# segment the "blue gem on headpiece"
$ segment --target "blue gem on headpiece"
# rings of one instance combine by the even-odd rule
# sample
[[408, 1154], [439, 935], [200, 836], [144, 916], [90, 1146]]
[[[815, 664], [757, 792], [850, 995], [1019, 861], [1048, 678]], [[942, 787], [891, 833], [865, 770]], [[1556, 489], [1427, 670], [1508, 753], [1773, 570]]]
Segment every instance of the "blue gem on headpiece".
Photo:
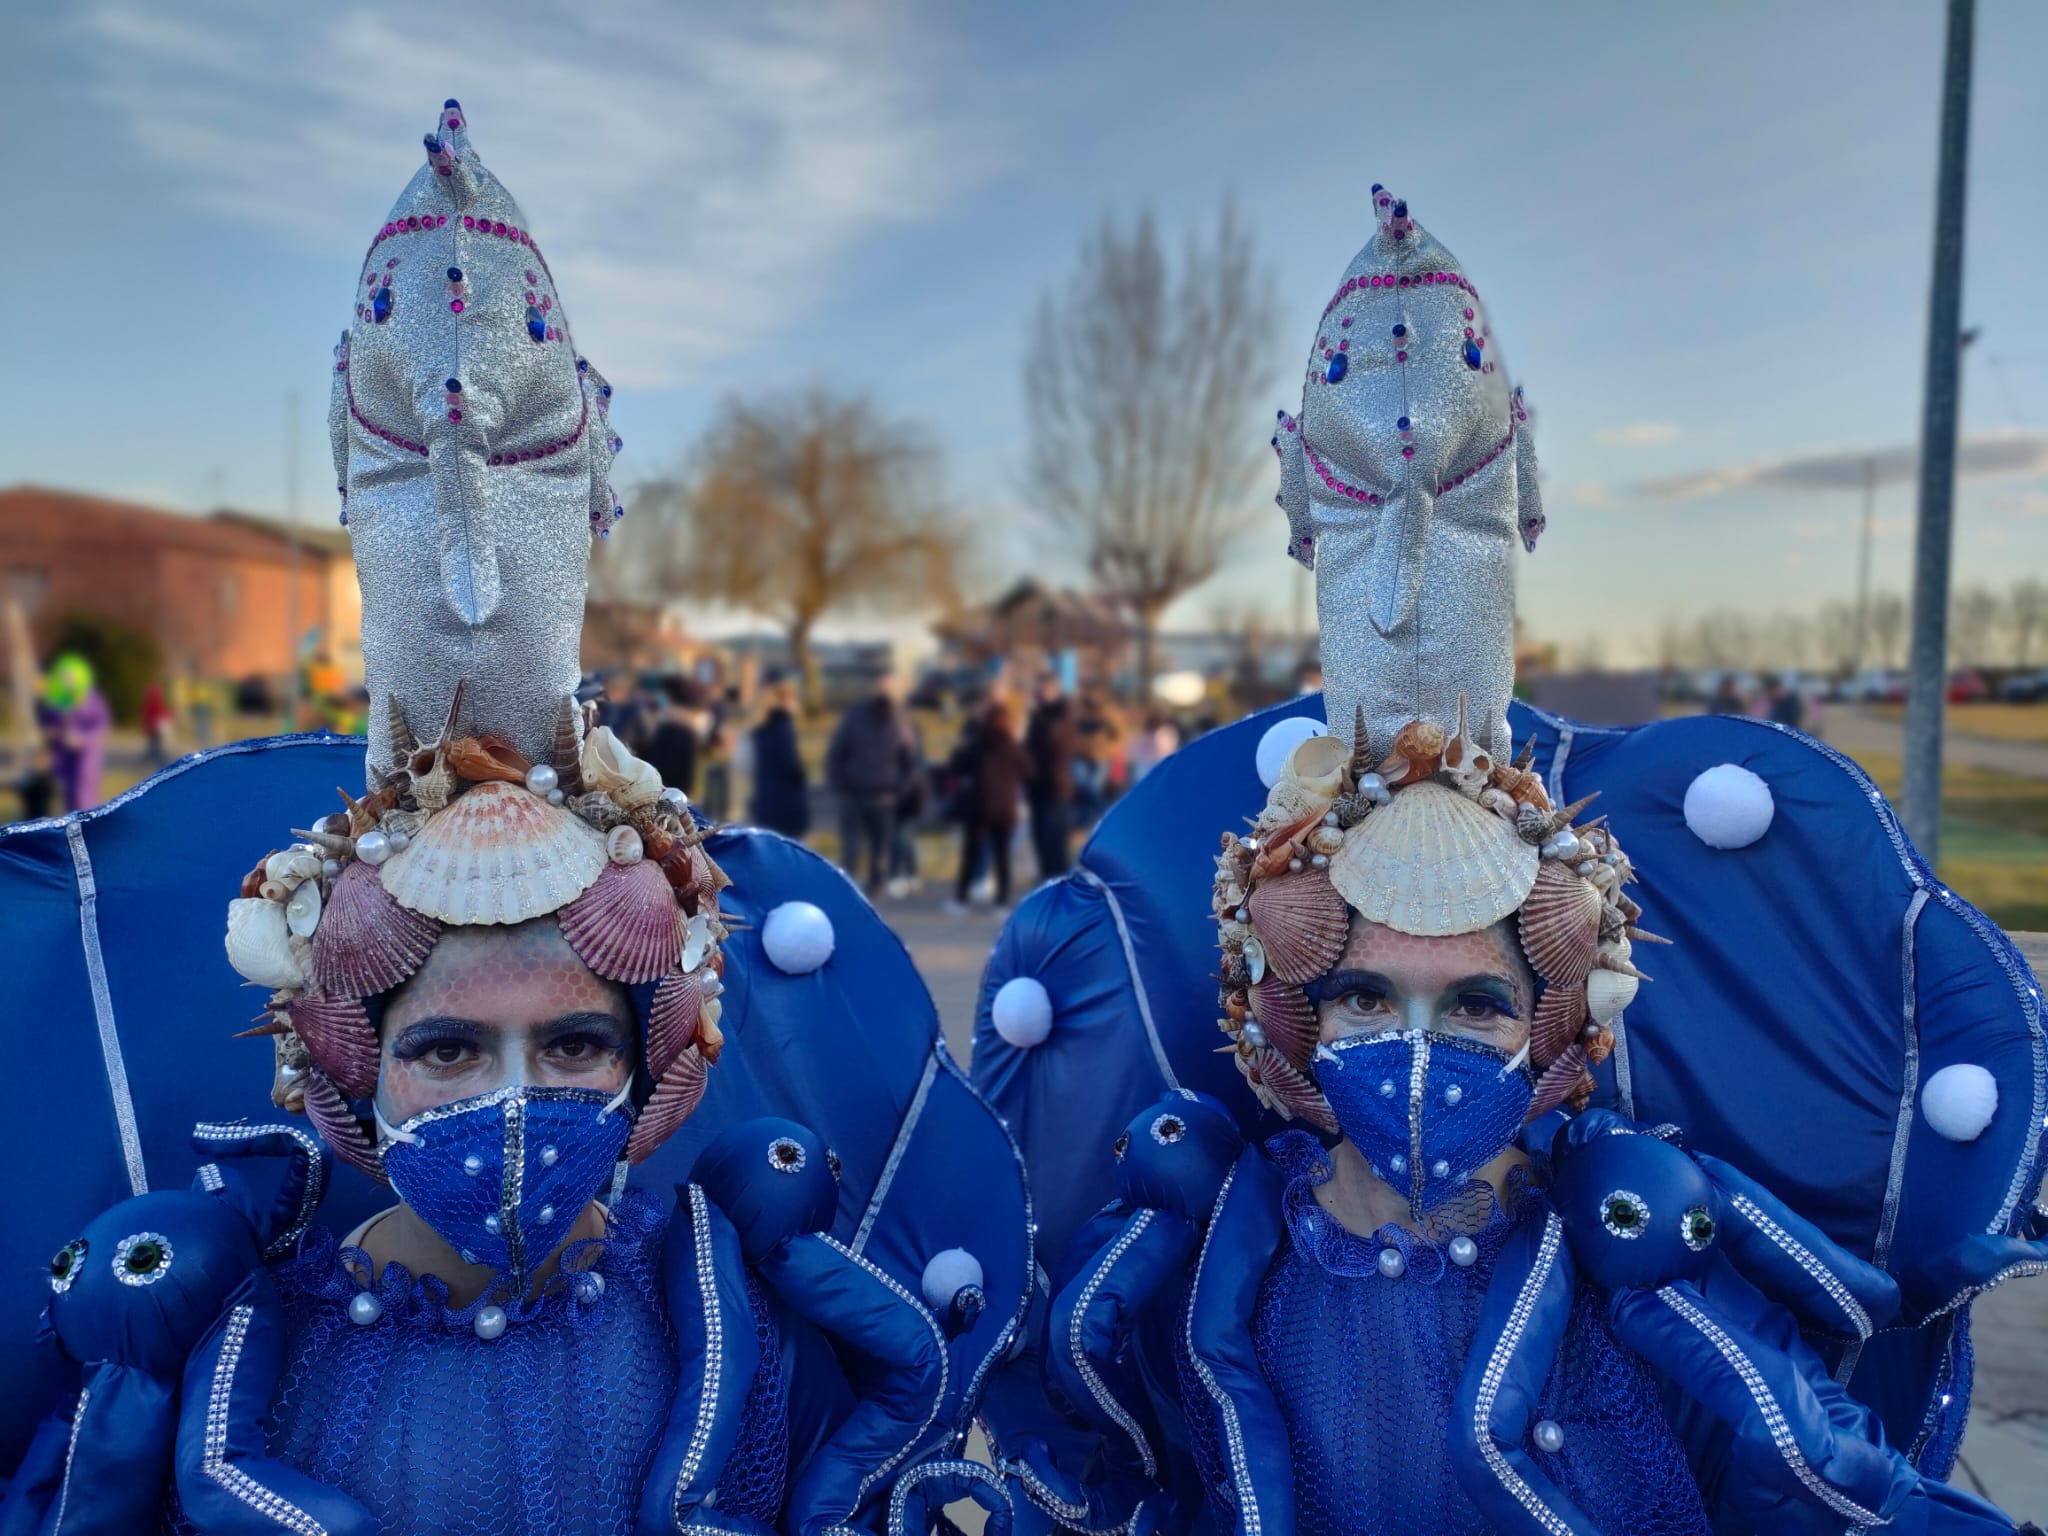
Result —
[[601, 387], [601, 396], [607, 400], [611, 398], [613, 392], [612, 388], [608, 383]]
[[459, 109], [459, 103], [455, 98], [450, 98], [444, 101], [444, 110]]
[[451, 266], [446, 269], [447, 280], [451, 282], [463, 282], [463, 270], [456, 266]]
[[1396, 424], [1397, 430], [1405, 432], [1409, 430], [1411, 426], [1410, 418], [1406, 416], [1399, 417]]
[[423, 138], [424, 145], [429, 155], [438, 154], [442, 148], [441, 141], [437, 135], [430, 133]]
[[1476, 370], [1482, 366], [1483, 358], [1480, 349], [1475, 345], [1468, 343], [1464, 355], [1464, 359], [1468, 367]]
[[534, 341], [541, 342], [546, 339], [546, 323], [542, 311], [536, 306], [529, 305], [526, 311], [526, 326]]
[[446, 391], [452, 394], [461, 392], [462, 386], [459, 380], [452, 377], [444, 381]]
[[578, 358], [576, 366], [579, 373], [587, 372], [589, 366], [587, 360], [583, 358]]
[[1392, 327], [1392, 334], [1396, 339], [1403, 338], [1407, 335], [1407, 328], [1405, 323], [1398, 323]]
[[391, 290], [387, 287], [380, 287], [373, 296], [372, 301], [373, 316], [376, 323], [382, 323], [388, 319], [391, 312], [393, 303]]
[[1345, 377], [1348, 370], [1347, 355], [1339, 351], [1332, 358], [1328, 367], [1326, 377], [1328, 382], [1334, 384], [1339, 382]]

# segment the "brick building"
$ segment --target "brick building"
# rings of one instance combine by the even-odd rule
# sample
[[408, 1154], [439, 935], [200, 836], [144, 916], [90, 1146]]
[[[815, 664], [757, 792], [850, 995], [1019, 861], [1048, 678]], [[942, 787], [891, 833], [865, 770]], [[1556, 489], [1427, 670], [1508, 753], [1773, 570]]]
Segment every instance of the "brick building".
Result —
[[[347, 536], [339, 527], [288, 529], [275, 521], [233, 512], [188, 516], [74, 493], [22, 486], [0, 490], [0, 591], [20, 602], [38, 645], [67, 613], [90, 613], [118, 621], [154, 636], [169, 674], [209, 679], [284, 678], [292, 663], [290, 591], [296, 535], [297, 633], [304, 649], [325, 653], [351, 681], [360, 678], [360, 597]], [[0, 627], [0, 678], [11, 668], [4, 627]]]

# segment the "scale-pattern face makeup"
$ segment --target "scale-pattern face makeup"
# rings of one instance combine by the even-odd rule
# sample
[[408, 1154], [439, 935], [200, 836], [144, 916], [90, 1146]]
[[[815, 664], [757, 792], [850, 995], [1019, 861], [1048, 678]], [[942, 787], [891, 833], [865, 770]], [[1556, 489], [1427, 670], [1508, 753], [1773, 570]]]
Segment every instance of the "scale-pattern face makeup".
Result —
[[1408, 1005], [1417, 999], [1430, 1006], [1426, 1027], [1482, 1038], [1513, 1052], [1526, 1041], [1535, 992], [1535, 978], [1505, 922], [1467, 934], [1426, 937], [1407, 934], [1354, 916], [1350, 939], [1332, 971], [1308, 989], [1317, 1006], [1320, 1039], [1326, 1042], [1348, 1034], [1423, 1026], [1426, 1022], [1410, 1016]]

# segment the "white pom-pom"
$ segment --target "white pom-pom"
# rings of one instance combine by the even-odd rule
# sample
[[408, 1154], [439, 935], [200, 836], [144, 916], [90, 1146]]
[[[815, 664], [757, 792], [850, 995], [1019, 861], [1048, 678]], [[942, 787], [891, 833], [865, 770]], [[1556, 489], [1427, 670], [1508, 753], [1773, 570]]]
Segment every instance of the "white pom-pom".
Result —
[[1747, 847], [1763, 837], [1773, 821], [1775, 806], [1769, 785], [1751, 770], [1729, 762], [1704, 770], [1693, 779], [1684, 796], [1683, 813], [1688, 828], [1708, 846], [1723, 850]]
[[1259, 778], [1266, 788], [1271, 789], [1284, 771], [1290, 756], [1300, 743], [1310, 738], [1328, 734], [1327, 725], [1308, 716], [1295, 715], [1282, 720], [1269, 727], [1262, 736], [1256, 750], [1255, 762]]
[[836, 938], [830, 918], [821, 908], [809, 902], [791, 901], [778, 905], [768, 915], [762, 927], [762, 944], [768, 959], [782, 972], [792, 975], [808, 974], [823, 966], [833, 953]]
[[1933, 1073], [1921, 1094], [1921, 1108], [1927, 1123], [1941, 1136], [1953, 1142], [1972, 1142], [1988, 1127], [1994, 1117], [1998, 1102], [1998, 1086], [1989, 1070], [1974, 1064], [1955, 1064]]
[[1050, 996], [1043, 984], [1033, 977], [1021, 976], [1010, 979], [998, 991], [991, 1005], [992, 1022], [999, 1036], [1010, 1045], [1023, 1049], [1035, 1048], [1049, 1036], [1053, 1020], [1053, 1010]]
[[982, 1266], [972, 1253], [960, 1248], [951, 1248], [941, 1251], [932, 1257], [923, 1271], [921, 1289], [927, 1304], [935, 1311], [943, 1312], [951, 1307], [958, 1292], [969, 1287], [982, 1287], [984, 1279]]

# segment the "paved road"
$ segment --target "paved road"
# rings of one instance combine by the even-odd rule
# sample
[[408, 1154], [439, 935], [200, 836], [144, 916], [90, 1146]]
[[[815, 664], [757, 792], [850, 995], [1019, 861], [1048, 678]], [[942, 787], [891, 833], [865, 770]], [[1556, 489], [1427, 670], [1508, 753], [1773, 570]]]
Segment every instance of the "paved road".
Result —
[[[1961, 734], [1951, 729], [1944, 733], [1944, 761], [2031, 779], [2048, 779], [2048, 743], [2011, 741]], [[1870, 752], [1900, 757], [1903, 747], [1903, 727], [1898, 721], [1847, 705], [1830, 705], [1823, 724], [1825, 740], [1853, 758]]]

